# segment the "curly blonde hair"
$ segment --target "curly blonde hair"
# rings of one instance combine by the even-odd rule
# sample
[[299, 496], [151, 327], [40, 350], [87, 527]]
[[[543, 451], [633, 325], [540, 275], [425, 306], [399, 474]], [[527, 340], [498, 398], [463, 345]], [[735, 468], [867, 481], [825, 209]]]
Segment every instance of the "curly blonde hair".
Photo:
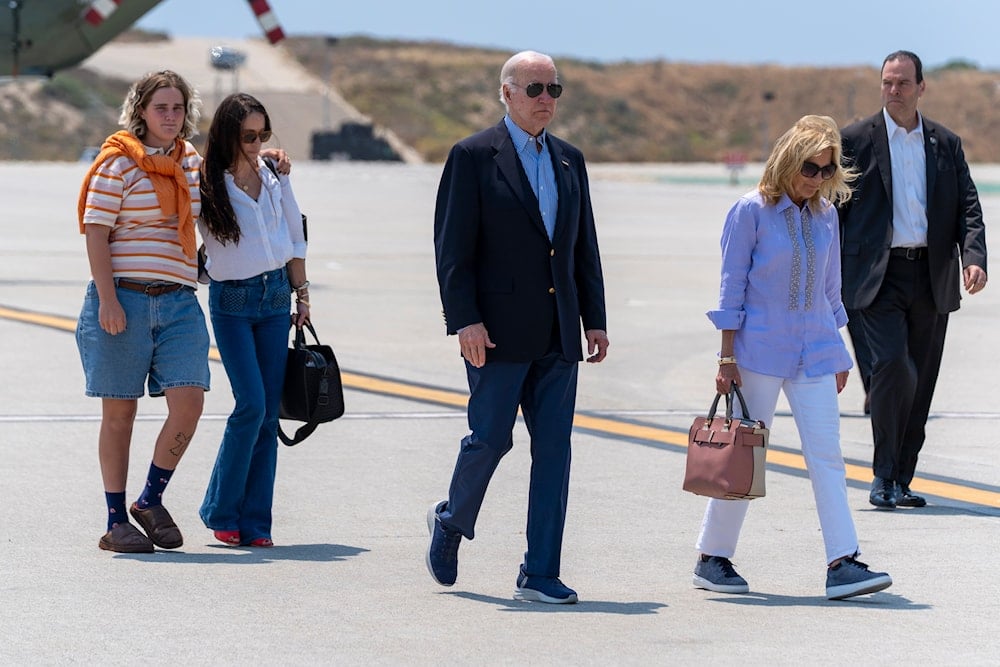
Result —
[[189, 139], [197, 134], [197, 125], [201, 115], [201, 100], [194, 88], [175, 72], [167, 70], [147, 74], [131, 85], [122, 106], [118, 123], [129, 132], [140, 139], [145, 135], [147, 128], [141, 115], [156, 91], [162, 88], [174, 88], [181, 92], [185, 105], [184, 125], [179, 134], [182, 139]]
[[783, 195], [792, 191], [793, 180], [799, 173], [805, 161], [827, 149], [832, 149], [832, 163], [838, 167], [833, 177], [823, 181], [818, 191], [809, 201], [811, 207], [818, 207], [821, 196], [835, 204], [846, 203], [851, 198], [852, 190], [850, 184], [860, 175], [857, 170], [843, 164], [840, 132], [833, 117], [807, 114], [801, 118], [777, 140], [765, 166], [758, 190], [768, 204], [776, 204]]

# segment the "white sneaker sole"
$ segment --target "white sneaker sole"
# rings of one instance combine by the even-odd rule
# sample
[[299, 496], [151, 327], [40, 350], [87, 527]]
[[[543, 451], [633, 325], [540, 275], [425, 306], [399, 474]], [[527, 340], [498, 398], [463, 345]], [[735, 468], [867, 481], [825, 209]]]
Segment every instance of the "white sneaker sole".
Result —
[[534, 601], [552, 604], [572, 604], [578, 602], [578, 598], [575, 593], [565, 598], [555, 598], [544, 594], [537, 590], [525, 588], [516, 588], [513, 596], [515, 600], [530, 601]]
[[735, 585], [727, 585], [714, 583], [697, 575], [693, 575], [693, 585], [698, 588], [720, 593], [733, 593], [737, 594], [749, 592], [749, 584]]
[[828, 600], [840, 600], [852, 597], [876, 592], [888, 588], [892, 583], [891, 577], [888, 574], [863, 581], [831, 587], [827, 587], [826, 591]]

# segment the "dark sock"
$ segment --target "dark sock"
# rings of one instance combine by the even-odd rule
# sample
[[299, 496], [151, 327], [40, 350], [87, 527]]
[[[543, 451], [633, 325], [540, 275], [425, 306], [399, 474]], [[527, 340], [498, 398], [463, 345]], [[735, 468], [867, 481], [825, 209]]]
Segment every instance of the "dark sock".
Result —
[[154, 464], [151, 464], [144, 490], [136, 502], [140, 509], [145, 509], [152, 506], [158, 506], [162, 504], [162, 495], [174, 471], [160, 468]]
[[107, 530], [110, 531], [116, 524], [128, 522], [128, 516], [126, 512], [125, 501], [126, 492], [105, 492], [106, 500], [108, 508], [108, 519]]

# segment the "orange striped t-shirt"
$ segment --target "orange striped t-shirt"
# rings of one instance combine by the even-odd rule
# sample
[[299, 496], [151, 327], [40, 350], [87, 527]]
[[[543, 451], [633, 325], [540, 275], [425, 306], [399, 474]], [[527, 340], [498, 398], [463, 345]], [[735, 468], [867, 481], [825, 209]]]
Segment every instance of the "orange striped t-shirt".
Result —
[[[178, 235], [178, 219], [176, 215], [168, 217], [163, 216], [151, 180], [130, 157], [122, 156], [108, 160], [96, 170], [88, 186], [83, 224], [98, 224], [112, 227], [109, 238], [113, 276], [146, 281], [167, 281], [197, 287], [197, 259], [185, 257]], [[180, 164], [188, 181], [192, 203], [192, 215], [196, 220], [200, 213], [199, 172], [202, 158], [190, 142], [185, 142], [185, 153]]]

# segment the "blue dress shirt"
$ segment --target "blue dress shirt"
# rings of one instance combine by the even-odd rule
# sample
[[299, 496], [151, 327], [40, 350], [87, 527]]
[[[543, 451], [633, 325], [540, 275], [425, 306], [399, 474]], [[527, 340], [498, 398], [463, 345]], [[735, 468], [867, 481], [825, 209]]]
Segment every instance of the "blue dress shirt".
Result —
[[542, 146], [542, 152], [538, 151], [533, 137], [513, 122], [508, 115], [504, 119], [513, 143], [532, 189], [539, 203], [539, 210], [550, 241], [553, 237], [558, 205], [558, 193], [555, 173], [549, 149], [545, 140], [546, 134], [544, 130], [538, 138]]
[[800, 367], [808, 377], [830, 374], [850, 369], [853, 363], [838, 329], [847, 324], [847, 316], [842, 302], [839, 227], [837, 210], [823, 198], [817, 212], [808, 206], [797, 207], [785, 194], [776, 205], [766, 204], [758, 191], [752, 191], [738, 200], [727, 215], [721, 239], [722, 267], [719, 308], [706, 313], [718, 330], [735, 330], [734, 353], [739, 366], [763, 374], [786, 378], [796, 377]]

